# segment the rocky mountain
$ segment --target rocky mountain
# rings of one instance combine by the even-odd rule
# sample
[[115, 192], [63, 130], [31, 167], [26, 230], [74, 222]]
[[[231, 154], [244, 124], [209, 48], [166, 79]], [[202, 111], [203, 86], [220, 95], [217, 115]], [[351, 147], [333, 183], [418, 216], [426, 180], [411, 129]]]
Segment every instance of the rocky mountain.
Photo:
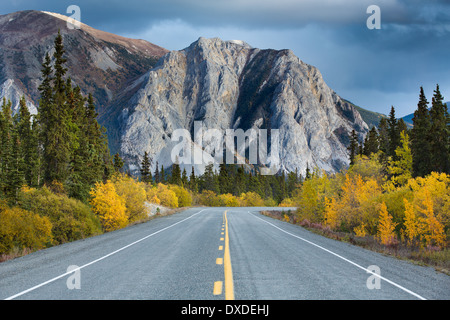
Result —
[[[166, 168], [173, 164], [172, 150], [179, 143], [171, 137], [178, 128], [190, 133], [190, 149], [217, 156], [217, 149], [212, 151], [197, 143], [194, 135], [196, 123], [201, 123], [203, 130], [216, 129], [223, 133], [227, 129], [259, 129], [278, 130], [277, 170], [291, 171], [296, 169], [304, 173], [307, 167], [318, 167], [333, 173], [348, 164], [347, 146], [349, 141], [348, 135], [354, 129], [362, 139], [369, 128], [352, 104], [342, 98], [326, 85], [318, 69], [301, 61], [291, 50], [264, 50], [252, 47], [242, 41], [226, 41], [216, 38], [211, 39], [201, 38], [181, 51], [172, 51], [161, 58], [155, 66], [119, 93], [108, 112], [101, 115], [100, 120], [108, 129], [112, 149], [120, 152], [128, 164], [131, 171], [137, 171], [144, 152], [148, 152], [152, 161], [153, 169], [157, 161]], [[199, 173], [207, 163], [196, 164], [190, 164], [180, 164], [188, 169], [194, 165]]]
[[40, 76], [41, 65], [46, 53], [53, 54], [53, 42], [59, 29], [63, 37], [63, 43], [66, 51], [67, 67], [74, 84], [79, 85], [83, 92], [93, 94], [100, 112], [104, 111], [115, 96], [128, 82], [148, 71], [167, 50], [143, 40], [130, 39], [94, 29], [82, 23], [80, 29], [72, 29], [68, 28], [66, 16], [54, 13], [29, 10], [0, 15], [0, 98], [5, 97], [13, 102], [13, 110], [17, 110], [20, 97], [24, 94], [31, 112], [36, 113], [39, 96], [38, 87], [41, 81]]
[[[126, 161], [129, 170], [137, 173], [145, 150], [149, 153], [154, 171], [156, 162], [168, 169], [173, 163], [172, 153], [179, 143], [172, 138], [178, 129], [188, 133], [189, 150], [202, 155], [201, 163], [194, 163], [197, 174], [202, 172], [208, 160], [220, 155], [224, 142], [219, 149], [201, 145], [196, 139], [196, 125], [200, 124], [205, 132], [213, 130], [223, 133], [228, 129], [241, 129], [246, 133], [250, 129], [266, 129], [269, 134], [266, 151], [271, 151], [271, 161], [263, 162], [259, 153], [258, 164], [251, 161], [249, 154], [237, 155], [236, 162], [246, 158], [250, 165], [274, 166], [276, 171], [297, 169], [304, 173], [307, 167], [318, 167], [332, 172], [340, 169], [348, 164], [347, 148], [349, 132], [354, 129], [362, 139], [369, 128], [354, 106], [340, 97], [327, 86], [318, 69], [303, 62], [289, 50], [254, 49], [243, 41], [200, 38], [182, 51], [170, 51], [143, 40], [130, 39], [94, 29], [84, 24], [78, 29], [67, 28], [67, 16], [48, 12], [34, 11], [22, 11], [0, 16], [0, 96], [11, 100], [16, 111], [20, 96], [25, 95], [30, 110], [35, 113], [38, 105], [41, 64], [47, 52], [52, 56], [54, 39], [59, 29], [63, 37], [68, 72], [74, 84], [79, 85], [83, 93], [92, 93], [96, 101], [100, 122], [106, 127], [112, 153], [119, 152]], [[190, 171], [191, 164], [183, 165]]]

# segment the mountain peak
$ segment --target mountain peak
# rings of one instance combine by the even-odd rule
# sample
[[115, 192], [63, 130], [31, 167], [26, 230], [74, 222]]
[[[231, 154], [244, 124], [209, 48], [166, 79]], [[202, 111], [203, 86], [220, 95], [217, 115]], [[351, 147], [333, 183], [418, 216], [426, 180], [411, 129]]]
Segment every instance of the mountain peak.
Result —
[[[250, 129], [279, 130], [279, 170], [305, 172], [306, 168], [318, 167], [329, 172], [335, 172], [348, 164], [347, 146], [349, 133], [354, 129], [361, 139], [369, 129], [353, 106], [341, 98], [326, 85], [318, 69], [303, 62], [289, 50], [247, 48], [244, 42], [224, 41], [219, 38], [200, 38], [182, 51], [172, 51], [158, 62], [157, 66], [149, 71], [144, 78], [115, 103], [113, 111], [99, 119], [116, 139], [114, 152], [120, 152], [131, 172], [137, 172], [144, 152], [148, 152], [154, 169], [156, 162], [169, 168], [173, 163], [171, 153], [177, 143], [170, 138], [178, 128], [190, 133], [192, 150], [204, 150], [202, 163], [179, 163], [189, 172], [194, 165], [196, 172], [202, 172], [209, 161], [223, 153], [214, 149], [210, 155], [207, 147], [203, 148], [194, 141], [195, 124], [201, 123], [204, 131], [210, 129], [221, 132], [240, 129], [246, 132]], [[115, 122], [111, 125], [112, 116]]]
[[5, 97], [13, 102], [13, 111], [17, 112], [20, 97], [24, 95], [32, 113], [36, 113], [39, 96], [40, 72], [42, 63], [47, 52], [52, 56], [53, 44], [56, 35], [60, 30], [66, 51], [67, 65], [73, 83], [80, 86], [84, 94], [92, 93], [99, 107], [105, 107], [111, 100], [116, 92], [130, 80], [140, 76], [153, 66], [159, 58], [168, 52], [168, 50], [144, 40], [131, 39], [96, 29], [82, 23], [80, 29], [71, 29], [67, 27], [68, 17], [57, 13], [43, 11], [27, 10], [0, 15], [0, 98]]

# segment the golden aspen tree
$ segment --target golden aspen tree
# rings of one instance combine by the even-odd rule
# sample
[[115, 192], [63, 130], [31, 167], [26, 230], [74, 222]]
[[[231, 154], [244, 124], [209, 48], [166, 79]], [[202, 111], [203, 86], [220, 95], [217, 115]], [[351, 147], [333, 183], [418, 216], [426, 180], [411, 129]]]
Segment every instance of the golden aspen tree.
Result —
[[337, 204], [335, 198], [328, 199], [330, 198], [325, 197], [325, 203], [324, 220], [324, 224], [325, 226], [330, 228], [330, 229], [334, 230], [337, 228], [338, 224], [338, 217]]
[[409, 201], [405, 198], [403, 199], [405, 207], [404, 232], [404, 233], [407, 239], [406, 239], [408, 243], [412, 245], [413, 244], [417, 241], [420, 234], [420, 225], [419, 218], [415, 213], [413, 204], [409, 203]]
[[384, 245], [392, 245], [396, 243], [396, 236], [394, 232], [395, 228], [397, 224], [393, 220], [392, 216], [388, 213], [386, 204], [383, 201], [379, 214], [379, 218], [378, 231], [377, 235], [380, 241]]
[[128, 222], [126, 211], [125, 201], [116, 192], [114, 184], [109, 180], [105, 183], [97, 182], [90, 193], [92, 197], [90, 201], [94, 213], [97, 214], [105, 231], [111, 231], [125, 227]]
[[423, 201], [423, 208], [419, 210], [424, 214], [424, 233], [423, 235], [425, 239], [427, 246], [435, 245], [442, 248], [445, 244], [445, 238], [444, 227], [437, 219], [434, 214], [433, 203], [428, 190], [425, 190], [425, 198]]
[[354, 232], [357, 237], [365, 237], [366, 235], [366, 227], [364, 223], [361, 223], [359, 226], [354, 228]]

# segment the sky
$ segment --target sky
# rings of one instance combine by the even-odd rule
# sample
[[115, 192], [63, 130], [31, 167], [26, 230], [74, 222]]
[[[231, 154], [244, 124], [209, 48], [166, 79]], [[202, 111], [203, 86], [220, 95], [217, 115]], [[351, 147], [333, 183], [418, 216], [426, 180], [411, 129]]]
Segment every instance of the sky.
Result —
[[[170, 50], [182, 50], [200, 37], [218, 37], [224, 40], [242, 40], [254, 47], [264, 49], [291, 49], [301, 60], [318, 68], [328, 86], [343, 98], [369, 110], [387, 114], [393, 105], [398, 118], [416, 111], [421, 85], [429, 102], [438, 83], [445, 100], [450, 102], [450, 0], [140, 0], [102, 0], [96, 1], [52, 0], [7, 0], [0, 3], [0, 15], [22, 10], [40, 10], [54, 12], [71, 16], [67, 9], [71, 4], [80, 7], [80, 21], [94, 28], [132, 38], [144, 39]], [[377, 6], [377, 11], [371, 10], [373, 5]], [[379, 28], [371, 28], [378, 23]]]

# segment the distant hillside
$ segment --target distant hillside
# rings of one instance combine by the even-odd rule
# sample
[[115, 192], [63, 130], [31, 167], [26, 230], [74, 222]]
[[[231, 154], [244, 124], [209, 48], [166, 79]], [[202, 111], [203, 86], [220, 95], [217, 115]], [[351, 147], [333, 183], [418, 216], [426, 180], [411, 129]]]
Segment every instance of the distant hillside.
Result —
[[[414, 126], [413, 125], [413, 120], [412, 120], [414, 116], [414, 113], [410, 113], [412, 114], [409, 114], [403, 117], [402, 118], [406, 124], [410, 127]], [[450, 101], [444, 103], [446, 104], [449, 109], [450, 107]]]
[[347, 102], [356, 108], [365, 122], [366, 122], [369, 127], [373, 127], [373, 126], [377, 127], [381, 119], [382, 118], [386, 118], [387, 116], [383, 114], [371, 111], [368, 110], [356, 105], [349, 101], [344, 99]]

